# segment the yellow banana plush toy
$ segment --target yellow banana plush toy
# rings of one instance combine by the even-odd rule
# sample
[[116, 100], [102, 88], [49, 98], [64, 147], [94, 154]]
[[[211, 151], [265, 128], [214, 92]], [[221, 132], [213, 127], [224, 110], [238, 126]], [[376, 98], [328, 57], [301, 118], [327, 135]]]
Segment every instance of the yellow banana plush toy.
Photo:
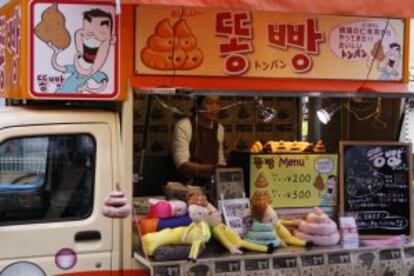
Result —
[[[312, 245], [312, 242], [306, 241], [298, 238], [292, 235], [288, 229], [284, 226], [282, 222], [278, 221], [278, 222], [274, 224], [274, 229], [276, 233], [281, 239], [284, 243], [288, 245], [297, 246], [308, 247]], [[271, 209], [274, 211], [272, 207]]]

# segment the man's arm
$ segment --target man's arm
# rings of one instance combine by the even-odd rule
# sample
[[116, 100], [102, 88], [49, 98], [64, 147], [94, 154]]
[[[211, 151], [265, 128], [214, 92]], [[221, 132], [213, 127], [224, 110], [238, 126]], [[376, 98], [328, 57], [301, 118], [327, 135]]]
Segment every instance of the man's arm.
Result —
[[224, 129], [222, 125], [220, 123], [218, 127], [218, 133], [217, 131], [218, 136], [219, 148], [218, 160], [218, 164], [224, 166], [226, 165], [226, 161], [224, 155], [224, 145], [223, 147], [224, 141]]
[[188, 162], [183, 163], [179, 168], [179, 170], [185, 173], [191, 174], [194, 175], [209, 177], [214, 174], [215, 170], [215, 165], [203, 164], [196, 163], [188, 161]]
[[53, 53], [51, 63], [52, 67], [57, 71], [62, 72], [60, 73], [65, 73], [66, 70], [65, 67], [62, 66], [58, 64], [57, 59], [58, 55], [62, 52], [60, 51], [62, 50], [58, 49], [49, 42], [48, 45], [53, 51]]

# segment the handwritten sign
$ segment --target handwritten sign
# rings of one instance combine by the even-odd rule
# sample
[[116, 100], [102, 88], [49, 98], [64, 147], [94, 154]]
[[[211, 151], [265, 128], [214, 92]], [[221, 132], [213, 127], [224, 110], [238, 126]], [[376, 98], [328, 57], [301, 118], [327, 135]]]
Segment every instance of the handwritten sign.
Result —
[[341, 213], [355, 217], [359, 233], [365, 235], [394, 235], [403, 234], [410, 235], [412, 228], [410, 225], [410, 216], [412, 212], [410, 205], [411, 199], [411, 146], [408, 144], [390, 142], [341, 142], [341, 163], [342, 167], [340, 180], [341, 182]]
[[258, 194], [266, 194], [272, 202], [273, 208], [302, 207], [327, 206], [335, 206], [337, 203], [337, 154], [252, 154], [250, 157], [250, 188], [251, 196]]

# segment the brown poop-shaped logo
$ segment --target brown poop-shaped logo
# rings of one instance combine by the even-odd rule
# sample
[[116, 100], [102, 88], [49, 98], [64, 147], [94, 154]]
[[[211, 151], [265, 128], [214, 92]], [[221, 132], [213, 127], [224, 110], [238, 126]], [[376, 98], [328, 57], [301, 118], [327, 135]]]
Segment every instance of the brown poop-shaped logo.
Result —
[[146, 47], [141, 52], [141, 58], [144, 64], [153, 69], [160, 70], [190, 70], [198, 67], [202, 64], [203, 58], [202, 51], [197, 46], [197, 40], [189, 28], [185, 19], [180, 19], [172, 27], [169, 20], [170, 19], [164, 19], [158, 23], [155, 29], [155, 33], [148, 38]]
[[49, 43], [58, 49], [64, 49], [70, 46], [71, 41], [71, 37], [68, 31], [65, 26], [66, 20], [63, 14], [59, 10], [57, 4], [53, 4], [45, 10], [42, 14], [41, 18], [41, 22], [35, 27], [35, 33], [38, 38], [48, 44]]
[[180, 48], [184, 50], [186, 55], [185, 61], [183, 65], [178, 69], [183, 70], [188, 70], [196, 68], [200, 66], [203, 60], [203, 55], [201, 49], [197, 47], [197, 40], [191, 31], [187, 24], [185, 19], [180, 19], [182, 20], [177, 21], [174, 26], [174, 30], [179, 40], [179, 44]]

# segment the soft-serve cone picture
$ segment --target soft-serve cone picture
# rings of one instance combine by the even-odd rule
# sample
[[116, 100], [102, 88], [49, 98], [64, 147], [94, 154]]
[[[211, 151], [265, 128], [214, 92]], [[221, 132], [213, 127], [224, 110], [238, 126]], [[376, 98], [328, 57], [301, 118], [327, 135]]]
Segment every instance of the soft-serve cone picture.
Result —
[[53, 4], [42, 13], [41, 22], [37, 24], [34, 31], [37, 37], [44, 42], [53, 46], [58, 49], [64, 49], [68, 48], [71, 42], [71, 37], [69, 31], [65, 28], [66, 20], [63, 14], [59, 11], [57, 3]]
[[255, 185], [258, 188], [264, 188], [268, 186], [268, 182], [265, 176], [263, 175], [265, 174], [260, 173], [256, 180]]
[[190, 28], [187, 23], [186, 19], [180, 19], [172, 26], [169, 19], [166, 18], [160, 21], [156, 26], [154, 32], [147, 40], [147, 45], [141, 50], [141, 58], [144, 64], [152, 69], [165, 71], [166, 70], [191, 70], [200, 66], [203, 61], [203, 54], [201, 50], [197, 45], [197, 38], [192, 33]]

